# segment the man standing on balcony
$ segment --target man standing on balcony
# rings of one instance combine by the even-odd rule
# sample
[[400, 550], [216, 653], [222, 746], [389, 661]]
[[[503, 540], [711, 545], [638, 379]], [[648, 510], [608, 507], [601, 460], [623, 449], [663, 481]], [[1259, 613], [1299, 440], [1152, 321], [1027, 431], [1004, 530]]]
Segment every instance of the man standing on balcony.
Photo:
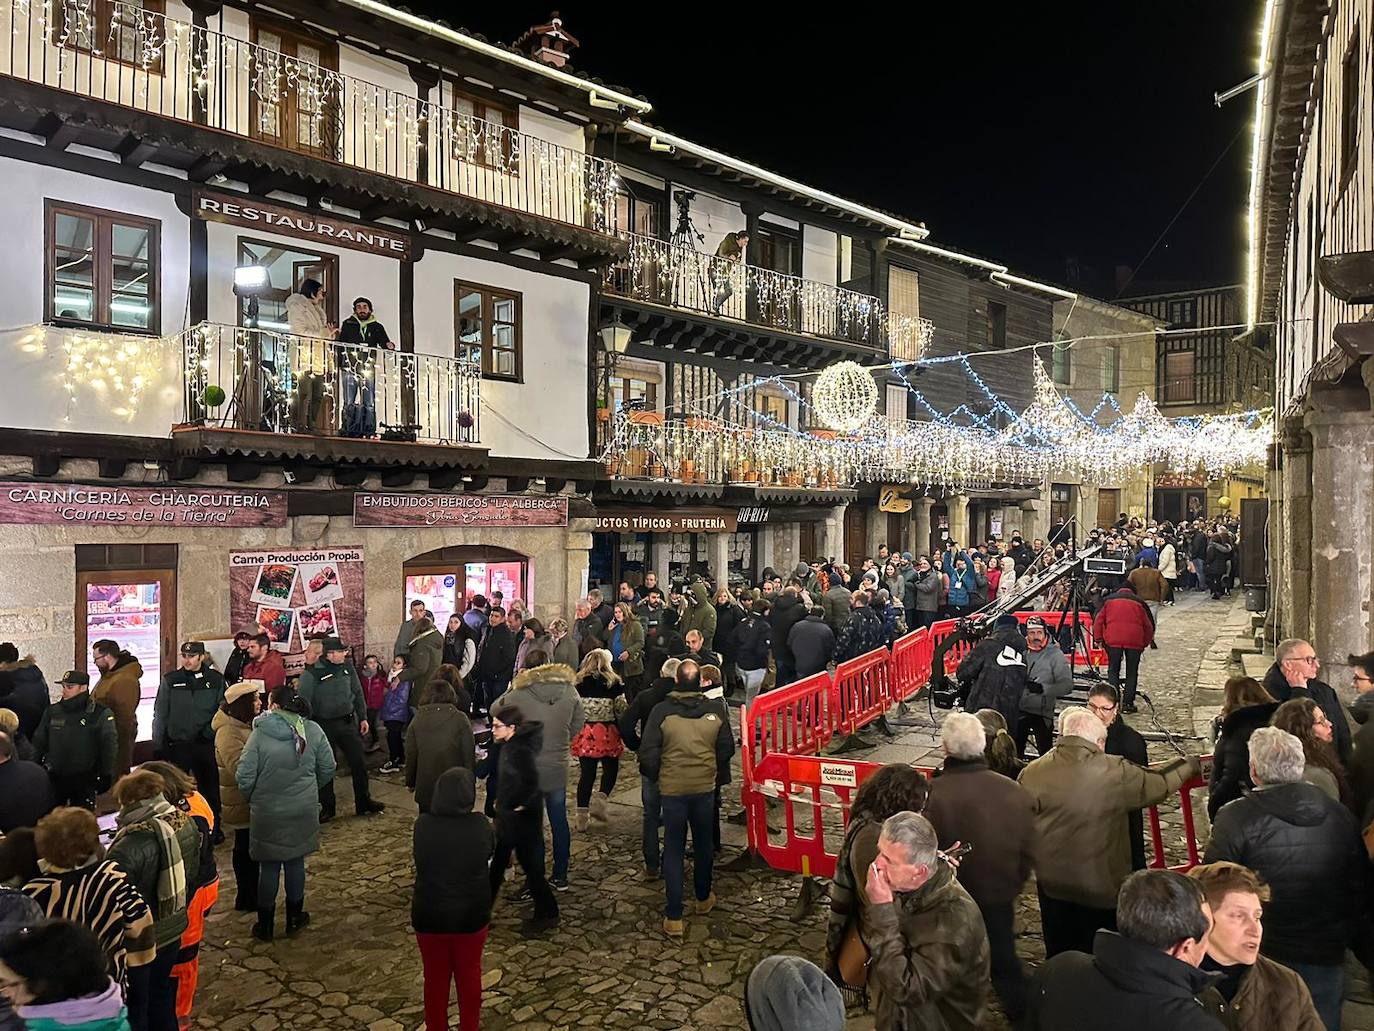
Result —
[[383, 325], [375, 318], [371, 300], [365, 297], [357, 297], [353, 303], [353, 314], [341, 324], [337, 340], [341, 344], [356, 345], [336, 348], [342, 383], [342, 435], [348, 437], [372, 437], [376, 430], [375, 397], [376, 373], [372, 348], [397, 349]]
[[717, 261], [713, 263], [712, 273], [716, 292], [713, 301], [713, 309], [718, 315], [733, 293], [733, 279], [736, 264], [742, 264], [745, 260], [749, 236], [746, 231], [742, 230], [737, 232], [727, 233], [717, 249], [716, 254]]

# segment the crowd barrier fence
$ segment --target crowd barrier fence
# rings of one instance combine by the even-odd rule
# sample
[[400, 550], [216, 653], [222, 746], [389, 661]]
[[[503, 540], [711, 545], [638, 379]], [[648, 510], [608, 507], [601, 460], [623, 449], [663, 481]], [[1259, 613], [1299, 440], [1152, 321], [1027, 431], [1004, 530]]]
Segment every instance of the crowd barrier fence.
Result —
[[[752, 705], [740, 710], [743, 770], [742, 803], [747, 813], [749, 848], [774, 869], [821, 877], [831, 877], [854, 790], [882, 764], [821, 755], [836, 735], [852, 735], [884, 714], [891, 706], [914, 698], [929, 683], [936, 646], [956, 629], [956, 620], [943, 620], [905, 635], [893, 644], [839, 664], [833, 676], [826, 670], [756, 697]], [[1171, 867], [1182, 871], [1200, 862], [1191, 792], [1207, 784], [1205, 777], [1188, 782], [1180, 791], [1179, 806], [1183, 821], [1186, 862]], [[1148, 818], [1153, 867], [1167, 863], [1164, 833], [1158, 807], [1149, 807]], [[1074, 656], [1077, 664], [1106, 662], [1106, 654], [1092, 638], [1091, 615], [1083, 613], [1081, 623], [1089, 653]], [[1042, 617], [1055, 637], [1072, 615], [1056, 612], [1016, 612], [1022, 625], [1032, 616]], [[779, 798], [784, 820], [780, 841], [772, 839], [768, 828], [769, 798]], [[945, 654], [946, 671], [950, 676], [974, 645], [963, 641]], [[827, 840], [827, 823], [834, 829]]]

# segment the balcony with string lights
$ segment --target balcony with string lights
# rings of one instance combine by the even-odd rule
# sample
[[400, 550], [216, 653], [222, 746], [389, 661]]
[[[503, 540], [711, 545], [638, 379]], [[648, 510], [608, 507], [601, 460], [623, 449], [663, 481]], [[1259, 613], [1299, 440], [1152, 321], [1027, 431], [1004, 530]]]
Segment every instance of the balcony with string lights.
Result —
[[702, 252], [675, 242], [629, 233], [627, 258], [606, 267], [603, 274], [603, 318], [617, 319], [632, 330], [635, 338], [677, 350], [708, 349], [713, 355], [814, 369], [844, 357], [867, 363], [918, 361], [928, 345], [934, 328], [929, 320], [892, 311], [876, 296]]
[[113, 152], [127, 168], [153, 164], [183, 171], [192, 183], [240, 182], [257, 196], [278, 190], [359, 212], [364, 220], [399, 218], [507, 249], [526, 248], [591, 267], [625, 255], [625, 244], [610, 231], [618, 167], [610, 161], [514, 128], [498, 114], [475, 110], [438, 83], [406, 93], [336, 70], [337, 60], [323, 50], [258, 31], [254, 42], [173, 18], [143, 5], [112, 0], [0, 0], [0, 125], [41, 137], [59, 151], [75, 144]]

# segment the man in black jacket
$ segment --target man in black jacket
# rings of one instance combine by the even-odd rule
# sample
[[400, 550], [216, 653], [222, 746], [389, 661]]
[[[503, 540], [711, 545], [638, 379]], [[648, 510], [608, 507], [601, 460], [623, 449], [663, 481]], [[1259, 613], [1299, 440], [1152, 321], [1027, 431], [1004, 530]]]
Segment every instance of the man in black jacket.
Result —
[[506, 624], [505, 610], [499, 606], [491, 606], [488, 615], [488, 630], [476, 663], [477, 689], [474, 693], [473, 703], [479, 715], [486, 715], [488, 708], [507, 691], [511, 682], [519, 641]]
[[1019, 719], [1021, 697], [1027, 683], [1026, 642], [1015, 616], [1006, 614], [998, 618], [994, 632], [978, 644], [960, 664], [956, 674], [964, 700], [963, 707], [970, 713], [982, 708], [997, 709], [1006, 719], [1009, 726], [1016, 726]]
[[886, 640], [885, 625], [883, 620], [869, 603], [869, 596], [863, 591], [852, 593], [850, 617], [848, 622], [840, 633], [835, 652], [835, 661], [840, 663], [885, 646]]
[[772, 629], [771, 640], [776, 669], [775, 685], [779, 688], [791, 683], [797, 679], [794, 659], [788, 642], [792, 627], [807, 617], [807, 608], [802, 602], [798, 585], [794, 581], [788, 583], [776, 600], [768, 619]]
[[53, 790], [53, 802], [58, 805], [94, 809], [96, 795], [111, 787], [117, 756], [117, 730], [112, 711], [92, 699], [89, 693], [89, 677], [84, 671], [67, 671], [59, 683], [63, 697], [45, 710], [33, 738], [35, 757], [47, 767]]
[[1213, 917], [1197, 882], [1171, 870], [1150, 870], [1133, 873], [1120, 889], [1116, 912], [1119, 933], [1098, 930], [1091, 955], [1076, 951], [1063, 952], [1048, 960], [1034, 975], [1030, 989], [1026, 1031], [1056, 1031], [1064, 1028], [1085, 1031], [1222, 1031], [1223, 1023], [1197, 998], [1219, 978], [1198, 969], [1204, 957]]
[[8, 834], [19, 828], [31, 828], [53, 808], [52, 790], [47, 772], [38, 763], [22, 760], [17, 756], [14, 744], [8, 734], [0, 732], [0, 835]]
[[356, 346], [335, 348], [342, 380], [342, 435], [348, 437], [371, 437], [376, 429], [375, 398], [376, 369], [372, 348], [396, 349], [386, 330], [373, 314], [372, 302], [367, 297], [357, 297], [353, 304], [353, 314], [340, 325], [337, 340], [339, 344]]
[[[618, 727], [624, 746], [638, 752], [642, 738], [644, 724], [657, 705], [675, 688], [677, 671], [683, 664], [698, 669], [694, 663], [668, 657], [658, 668], [658, 676], [648, 687], [638, 692], [618, 722]], [[645, 880], [653, 880], [660, 876], [660, 860], [659, 831], [662, 825], [660, 800], [657, 781], [641, 772], [642, 830], [642, 848]]]
[[772, 627], [768, 618], [771, 607], [766, 598], [753, 602], [736, 631], [736, 664], [744, 684], [746, 705], [753, 701], [766, 677], [772, 637]]
[[31, 656], [20, 657], [17, 647], [9, 642], [0, 643], [0, 707], [9, 708], [19, 717], [19, 734], [31, 740], [50, 701], [47, 683], [41, 670]]
[[788, 637], [788, 649], [791, 654], [795, 679], [800, 680], [825, 670], [834, 655], [835, 647], [834, 632], [825, 620], [825, 609], [820, 605], [813, 605], [805, 619], [794, 623]]
[[1338, 696], [1332, 687], [1317, 678], [1320, 662], [1312, 645], [1303, 639], [1289, 639], [1280, 642], [1275, 649], [1275, 661], [1264, 677], [1263, 686], [1275, 700], [1282, 702], [1294, 697], [1309, 697], [1320, 706], [1332, 725], [1334, 734], [1333, 744], [1343, 764], [1348, 763], [1352, 755], [1351, 732]]
[[1250, 737], [1249, 751], [1254, 790], [1222, 807], [1215, 820], [1204, 862], [1231, 860], [1254, 871], [1272, 892], [1264, 913], [1263, 954], [1295, 971], [1307, 984], [1315, 1006], [1329, 1029], [1339, 1029], [1344, 988], [1344, 954], [1366, 923], [1370, 867], [1357, 824], [1348, 810], [1315, 786], [1302, 781], [1305, 765], [1304, 747], [1297, 738], [1275, 727], [1257, 729]]

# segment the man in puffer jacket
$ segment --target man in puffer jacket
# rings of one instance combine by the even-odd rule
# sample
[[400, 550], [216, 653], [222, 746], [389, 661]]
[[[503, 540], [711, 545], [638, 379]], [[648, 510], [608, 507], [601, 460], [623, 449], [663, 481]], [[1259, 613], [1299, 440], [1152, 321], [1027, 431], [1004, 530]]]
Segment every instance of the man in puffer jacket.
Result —
[[1318, 788], [1302, 781], [1305, 759], [1302, 744], [1294, 736], [1276, 728], [1262, 728], [1251, 734], [1248, 751], [1256, 788], [1218, 811], [1204, 862], [1229, 860], [1251, 869], [1270, 887], [1271, 900], [1264, 910], [1263, 954], [1293, 969], [1306, 982], [1316, 1007], [1329, 1029], [1340, 1028], [1345, 953], [1367, 918], [1370, 866], [1353, 815]]
[[566, 795], [571, 741], [585, 723], [583, 704], [575, 689], [575, 673], [571, 668], [560, 664], [546, 664], [519, 672], [509, 689], [491, 708], [509, 705], [519, 710], [528, 722], [542, 724], [542, 741], [537, 763], [539, 781], [550, 823], [554, 852], [552, 885], [559, 891], [567, 890], [571, 837], [566, 808]]
[[842, 571], [835, 567], [827, 567], [826, 571], [829, 578], [829, 585], [820, 599], [820, 603], [824, 611], [824, 619], [838, 639], [849, 622], [851, 615], [851, 592], [844, 584]]
[[964, 698], [963, 708], [971, 713], [983, 708], [995, 709], [1003, 715], [1009, 727], [1016, 727], [1019, 722], [1022, 697], [1027, 683], [1026, 640], [1021, 634], [1015, 617], [1007, 613], [997, 619], [994, 632], [977, 645], [960, 664], [956, 675]]
[[[1138, 597], [1131, 583], [1124, 583], [1105, 598], [1094, 620], [1093, 635], [1107, 649], [1109, 661], [1108, 680], [1122, 695], [1122, 713], [1127, 714], [1136, 713], [1135, 699], [1140, 658], [1144, 649], [1153, 646], [1155, 633], [1155, 618], [1148, 605]], [[1121, 687], [1121, 668], [1124, 659], [1126, 682], [1124, 692]]]
[[31, 654], [21, 659], [15, 645], [6, 642], [0, 645], [0, 707], [12, 709], [19, 718], [19, 733], [31, 741], [39, 722], [51, 701], [47, 681]]

